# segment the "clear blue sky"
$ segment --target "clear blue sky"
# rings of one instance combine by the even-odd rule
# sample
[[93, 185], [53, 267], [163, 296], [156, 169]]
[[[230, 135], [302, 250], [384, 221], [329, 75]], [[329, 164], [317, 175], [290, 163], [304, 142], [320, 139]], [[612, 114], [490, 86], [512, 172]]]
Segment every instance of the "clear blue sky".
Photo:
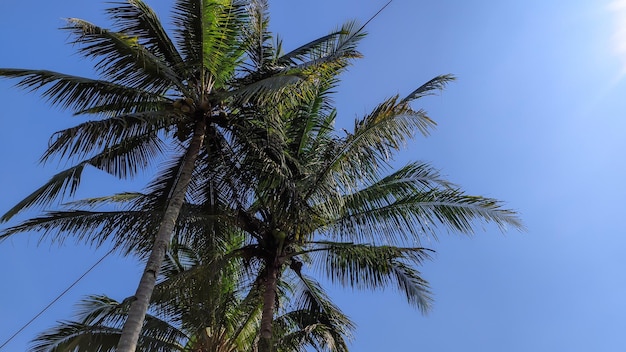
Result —
[[[452, 73], [459, 77], [442, 95], [424, 99], [421, 104], [439, 124], [431, 137], [416, 139], [398, 159], [429, 161], [468, 192], [498, 198], [520, 212], [529, 230], [525, 233], [512, 232], [502, 235], [490, 227], [470, 238], [442, 233], [439, 242], [428, 243], [438, 254], [422, 270], [436, 294], [433, 312], [423, 317], [392, 291], [371, 293], [331, 290], [338, 304], [358, 323], [353, 351], [479, 351], [483, 352], [624, 351], [626, 343], [626, 253], [625, 218], [626, 140], [626, 2], [604, 0], [506, 1], [474, 1], [452, 0], [429, 1], [395, 0], [370, 26], [360, 50], [366, 55], [346, 74], [336, 99], [342, 123], [348, 124], [389, 95], [405, 94], [437, 74]], [[0, 344], [107, 251], [76, 246], [72, 240], [60, 248], [46, 242], [37, 247], [37, 234], [20, 236], [0, 244]], [[0, 67], [42, 68], [89, 76], [89, 63], [74, 55], [61, 26], [65, 17], [80, 17], [107, 26], [101, 12], [107, 4], [96, 0], [32, 1], [2, 0], [0, 7]], [[52, 176], [60, 166], [36, 164], [52, 132], [79, 122], [69, 113], [50, 108], [37, 96], [13, 89], [11, 81], [0, 81], [0, 213], [5, 211]], [[369, 19], [386, 1], [330, 0], [307, 1], [271, 0], [272, 28], [281, 35], [287, 49], [322, 35], [348, 19]], [[119, 299], [133, 294], [141, 270], [132, 260], [115, 257], [106, 261], [2, 351], [24, 351], [30, 338], [56, 321], [71, 318], [74, 303], [83, 295], [104, 293]], [[122, 184], [96, 172], [87, 173], [81, 194], [94, 195], [132, 189], [133, 183]], [[167, 19], [170, 1], [148, 1]]]

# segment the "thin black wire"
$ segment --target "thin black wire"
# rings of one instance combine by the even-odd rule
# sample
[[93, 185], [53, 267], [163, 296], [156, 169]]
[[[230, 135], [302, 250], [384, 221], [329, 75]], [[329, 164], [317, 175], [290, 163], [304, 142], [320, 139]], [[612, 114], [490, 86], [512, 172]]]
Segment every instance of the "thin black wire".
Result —
[[20, 333], [41, 315], [62, 297], [88, 274], [107, 257], [117, 248], [115, 246], [87, 270], [77, 279], [38, 313], [18, 330], [1, 345], [0, 346], [0, 350], [4, 347]]

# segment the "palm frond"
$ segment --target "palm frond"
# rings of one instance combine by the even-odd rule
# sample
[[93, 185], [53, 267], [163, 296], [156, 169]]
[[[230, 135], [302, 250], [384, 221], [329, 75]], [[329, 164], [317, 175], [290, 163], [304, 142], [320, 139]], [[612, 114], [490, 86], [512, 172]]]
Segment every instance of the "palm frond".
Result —
[[[113, 118], [120, 117], [120, 115], [129, 114], [128, 112], [119, 112], [119, 106], [115, 104], [106, 104], [92, 106], [83, 110], [74, 111], [74, 116], [83, 115], [96, 115], [109, 118]], [[134, 104], [133, 109], [134, 112], [147, 112], [145, 113], [160, 111], [164, 112], [167, 111], [171, 111], [172, 103], [169, 99], [165, 99], [157, 102], [149, 101], [138, 102]]]
[[183, 60], [173, 43], [164, 29], [156, 13], [145, 3], [141, 0], [129, 0], [125, 2], [114, 2], [115, 6], [106, 11], [111, 16], [118, 31], [132, 37], [137, 37], [140, 43], [156, 56], [164, 60], [171, 69], [180, 77], [185, 77], [184, 66]]
[[[321, 75], [313, 79], [309, 77], [298, 86], [298, 93], [292, 104], [289, 98], [280, 98], [281, 106], [285, 105], [281, 114], [287, 125], [286, 133], [289, 143], [289, 151], [296, 157], [303, 160], [311, 160], [317, 163], [319, 158], [315, 157], [320, 143], [327, 142], [328, 132], [332, 131], [336, 112], [332, 104], [331, 90], [337, 85], [338, 79], [330, 73]], [[296, 95], [290, 91], [286, 93], [292, 97]], [[309, 152], [312, 157], [306, 157]]]
[[202, 17], [203, 27], [202, 50], [203, 60], [203, 65], [214, 82], [215, 86], [219, 88], [229, 81], [238, 63], [242, 60], [242, 56], [245, 52], [245, 48], [242, 42], [242, 28], [248, 25], [248, 12], [246, 7], [248, 2], [241, 0], [234, 0], [228, 1], [217, 0], [203, 2]]
[[321, 50], [331, 42], [336, 40], [340, 36], [348, 33], [341, 29], [311, 41], [279, 57], [277, 61], [277, 65], [283, 65], [289, 67], [293, 67], [304, 62], [308, 62], [310, 57]]
[[401, 100], [401, 103], [407, 103], [413, 100], [418, 99], [422, 97], [435, 94], [435, 90], [442, 91], [448, 84], [456, 79], [453, 75], [449, 74], [440, 75], [430, 80], [419, 87]]
[[[217, 258], [209, 262], [204, 262], [187, 269], [172, 276], [165, 278], [156, 285], [153, 296], [154, 302], [158, 304], [161, 302], [169, 302], [173, 300], [185, 300], [189, 292], [194, 289], [194, 282], [197, 289], [203, 282], [207, 290], [218, 290], [222, 289], [214, 285], [212, 286], [209, 284], [219, 279], [221, 271], [227, 269], [232, 262], [232, 258], [227, 257], [225, 258]], [[206, 295], [202, 297], [216, 299], [219, 297], [213, 297]]]
[[301, 70], [308, 69], [331, 63], [339, 63], [344, 66], [349, 59], [358, 58], [362, 57], [361, 53], [357, 50], [357, 43], [365, 37], [364, 27], [359, 27], [355, 21], [351, 21], [346, 23], [329, 35], [313, 41], [305, 46], [296, 49], [278, 60], [279, 63], [285, 63], [297, 61], [304, 61], [292, 68], [297, 68]]
[[453, 183], [443, 178], [439, 171], [427, 163], [421, 162], [411, 162], [379, 180], [379, 181], [363, 189], [358, 192], [371, 193], [379, 193], [383, 194], [389, 192], [398, 195], [400, 191], [403, 194], [410, 194], [418, 191], [422, 191], [437, 188], [444, 188], [451, 189], [456, 187]]
[[218, 210], [228, 212], [226, 209], [236, 209], [245, 208], [244, 204], [250, 200], [251, 187], [242, 187], [241, 185], [251, 185], [255, 183], [254, 179], [259, 176], [251, 170], [241, 167], [241, 161], [245, 152], [240, 146], [238, 139], [246, 135], [245, 131], [241, 136], [209, 127], [205, 147], [198, 157], [198, 166], [195, 171], [193, 180], [190, 184], [188, 196], [196, 204], [204, 204], [206, 210], [212, 213]]
[[201, 264], [202, 261], [201, 256], [197, 251], [184, 244], [180, 243], [176, 237], [174, 237], [166, 254], [166, 258], [161, 268], [160, 273], [165, 278], [174, 276]]
[[478, 196], [469, 196], [456, 189], [444, 189], [417, 193], [397, 199], [390, 203], [377, 206], [371, 203], [369, 208], [357, 209], [352, 209], [342, 216], [327, 224], [326, 232], [340, 238], [347, 234], [363, 240], [378, 240], [382, 239], [396, 243], [404, 241], [411, 241], [419, 243], [420, 239], [431, 236], [436, 238], [438, 230], [445, 230], [470, 235], [474, 233], [477, 228], [489, 223], [495, 224], [503, 231], [510, 227], [522, 230], [523, 226], [516, 213], [503, 207], [500, 201]]
[[[80, 302], [77, 321], [68, 321], [60, 322], [54, 327], [38, 335], [33, 341], [33, 351], [39, 352], [50, 351], [114, 351], [121, 333], [121, 326], [126, 316], [129, 305], [127, 301], [120, 303], [106, 296], [90, 296]], [[188, 340], [187, 335], [170, 324], [152, 315], [148, 315], [140, 339], [140, 351], [161, 351], [166, 352], [183, 351], [181, 342]]]
[[1, 217], [0, 221], [6, 221], [23, 210], [32, 206], [46, 206], [60, 197], [73, 196], [79, 187], [82, 173], [85, 167], [90, 165], [122, 179], [134, 176], [141, 170], [147, 167], [154, 158], [162, 153], [164, 146], [156, 134], [131, 138], [112, 148], [106, 148], [98, 154], [67, 169], [56, 174], [46, 183], [21, 201]]
[[258, 323], [261, 319], [262, 305], [262, 290], [260, 285], [253, 285], [240, 299], [236, 308], [230, 312], [229, 317], [231, 321], [236, 322], [233, 327], [232, 339], [237, 342], [241, 351], [246, 351], [251, 350], [258, 333]]
[[267, 0], [251, 0], [248, 6], [249, 18], [249, 26], [244, 28], [244, 40], [247, 44], [247, 56], [250, 61], [249, 65], [252, 66], [250, 71], [259, 73], [269, 69], [273, 69], [273, 62], [276, 54], [275, 49], [271, 44], [272, 36], [268, 29], [269, 24], [268, 7]]
[[345, 314], [335, 305], [319, 283], [310, 277], [303, 274], [299, 273], [300, 284], [294, 288], [293, 301], [292, 307], [295, 307], [294, 311], [304, 311], [310, 314], [319, 314], [318, 319], [323, 318], [324, 320], [319, 322], [331, 325], [335, 325], [339, 333], [345, 337], [348, 337], [355, 326]]
[[175, 71], [161, 58], [152, 53], [139, 42], [139, 37], [130, 34], [113, 32], [80, 19], [72, 18], [67, 20], [68, 24], [64, 29], [69, 30], [76, 39], [72, 43], [79, 46], [79, 53], [87, 58], [98, 60], [95, 65], [95, 69], [101, 74], [104, 79], [129, 87], [151, 91], [160, 95], [166, 93], [173, 85], [179, 89], [184, 89], [184, 85]]
[[20, 212], [32, 206], [37, 205], [43, 206], [49, 204], [55, 200], [59, 195], [63, 196], [66, 192], [72, 195], [76, 192], [80, 183], [82, 173], [87, 163], [81, 163], [73, 167], [67, 169], [55, 175], [46, 183], [14, 206], [1, 217], [0, 221], [5, 222]]
[[15, 86], [31, 91], [44, 90], [41, 94], [51, 105], [76, 111], [81, 111], [100, 106], [114, 106], [117, 113], [132, 113], [136, 111], [137, 106], [145, 106], [148, 101], [156, 105], [162, 103], [165, 99], [160, 95], [147, 92], [143, 90], [131, 88], [123, 85], [102, 80], [97, 80], [45, 70], [37, 70], [4, 68], [0, 70], [0, 77], [21, 79]]
[[30, 351], [35, 352], [77, 351], [88, 351], [103, 352], [114, 351], [119, 339], [120, 329], [103, 326], [94, 327], [90, 325], [77, 322], [66, 321], [57, 323], [58, 325], [42, 333], [35, 338], [31, 346]]
[[[138, 254], [150, 247], [154, 233], [154, 229], [158, 222], [160, 214], [147, 212], [126, 210], [120, 211], [100, 211], [68, 210], [49, 212], [42, 216], [27, 220], [17, 225], [3, 230], [0, 234], [0, 239], [5, 239], [16, 234], [34, 231], [39, 233], [39, 242], [48, 241], [61, 244], [67, 239], [67, 235], [71, 235], [76, 241], [87, 243], [97, 247], [111, 239], [118, 247], [125, 248], [127, 253], [132, 252]], [[133, 232], [136, 236], [126, 236], [129, 231]]]
[[[354, 188], [350, 186], [361, 181], [374, 182], [380, 177], [382, 171], [387, 169], [391, 160], [393, 152], [398, 150], [419, 131], [425, 134], [434, 123], [423, 111], [415, 111], [406, 104], [398, 103], [398, 97], [394, 97], [377, 106], [372, 113], [356, 123], [354, 134], [350, 133], [338, 143], [326, 144], [330, 148], [327, 153], [322, 153], [326, 159], [323, 166], [319, 169], [314, 183], [307, 195], [306, 199], [315, 192], [322, 194], [334, 189], [330, 194], [334, 193], [337, 188], [347, 193], [355, 192]], [[326, 187], [318, 189], [319, 185]]]
[[44, 163], [53, 156], [61, 158], [70, 158], [81, 159], [95, 152], [99, 152], [105, 149], [110, 149], [116, 145], [126, 143], [130, 140], [155, 136], [160, 131], [166, 128], [172, 121], [173, 117], [170, 111], [154, 111], [129, 114], [102, 120], [88, 121], [67, 129], [54, 133], [49, 142], [49, 146], [41, 159]]
[[249, 102], [253, 97], [256, 100], [273, 101], [285, 91], [285, 89], [290, 87], [303, 80], [303, 76], [299, 74], [288, 74], [277, 74], [257, 80], [253, 83], [242, 85], [240, 87], [228, 92], [220, 92], [216, 94], [216, 97], [221, 100], [233, 99], [234, 103], [243, 105]]
[[197, 0], [187, 1], [189, 0], [177, 0], [174, 4], [172, 15], [174, 30], [174, 35], [176, 43], [181, 53], [183, 59], [188, 70], [192, 67], [197, 69], [196, 65], [201, 65], [201, 46], [203, 27], [201, 12], [201, 8], [203, 1]]
[[[246, 24], [248, 15], [244, 1], [217, 0], [207, 1], [186, 1], [178, 0], [174, 6], [174, 22], [177, 40], [183, 54], [187, 66], [194, 68], [197, 81], [201, 86], [202, 91], [209, 91], [212, 86], [220, 89], [230, 78], [246, 49], [241, 45], [242, 29]], [[206, 71], [207, 77], [203, 76]]]
[[354, 325], [347, 316], [343, 314], [339, 308], [334, 305], [319, 283], [313, 279], [299, 272], [295, 272], [300, 280], [289, 284], [292, 293], [286, 298], [289, 303], [282, 308], [280, 313], [273, 322], [275, 339], [277, 348], [282, 351], [296, 351], [308, 346], [312, 347], [316, 350], [343, 351], [347, 350], [347, 341], [351, 339]]
[[448, 189], [450, 190], [435, 191], [414, 195], [405, 200], [409, 203], [413, 204], [415, 210], [429, 222], [436, 224], [438, 223], [446, 227], [465, 234], [471, 234], [475, 232], [476, 225], [480, 223], [485, 224], [492, 223], [497, 225], [503, 231], [510, 227], [520, 230], [525, 229], [518, 216], [514, 211], [503, 208], [502, 202], [491, 198], [476, 196], [469, 196], [456, 189]]
[[427, 283], [415, 268], [430, 258], [429, 250], [424, 248], [407, 248], [388, 246], [379, 246], [339, 243], [333, 244], [327, 243], [322, 251], [316, 251], [314, 255], [321, 256], [319, 263], [331, 281], [354, 288], [363, 289], [381, 289], [387, 287], [391, 284], [395, 284], [398, 290], [405, 294], [408, 302], [425, 312], [429, 309], [432, 298]]
[[[351, 193], [334, 197], [325, 197], [321, 195], [310, 200], [317, 202], [312, 206], [316, 214], [329, 214], [325, 217], [332, 225], [335, 220], [334, 216], [341, 214], [345, 217], [370, 210], [391, 207], [396, 202], [421, 192], [429, 192], [435, 189], [453, 189], [454, 185], [442, 178], [439, 172], [426, 163], [411, 163], [380, 179], [376, 183], [360, 185], [362, 188]], [[371, 231], [365, 230], [362, 240], [370, 242], [375, 241], [390, 241], [398, 243], [396, 236], [400, 235], [403, 239], [412, 238], [416, 233], [411, 230], [415, 226], [401, 220], [408, 214], [398, 213], [392, 225], [383, 217], [377, 220], [372, 219], [372, 223], [368, 222], [361, 223], [360, 220], [355, 220], [354, 229], [372, 225]], [[380, 219], [381, 225], [372, 224]], [[360, 234], [359, 230], [353, 234]]]
[[137, 192], [123, 192], [125, 193], [120, 193], [109, 196], [95, 197], [77, 200], [68, 202], [64, 204], [66, 207], [73, 208], [80, 208], [84, 207], [93, 208], [104, 205], [117, 204], [127, 205], [134, 204], [138, 201], [145, 198], [147, 196], [145, 194]]
[[87, 160], [89, 164], [114, 176], [121, 179], [131, 178], [141, 171], [147, 168], [151, 162], [164, 153], [165, 145], [157, 134], [150, 133], [145, 135], [129, 138], [122, 143], [109, 148], [105, 148], [102, 152], [94, 156]]
[[317, 351], [326, 351], [341, 352], [348, 351], [348, 337], [341, 334], [346, 332], [334, 325], [330, 318], [323, 314], [315, 313], [305, 310], [297, 310], [278, 316], [273, 323], [277, 351], [281, 352], [306, 350], [307, 346]]

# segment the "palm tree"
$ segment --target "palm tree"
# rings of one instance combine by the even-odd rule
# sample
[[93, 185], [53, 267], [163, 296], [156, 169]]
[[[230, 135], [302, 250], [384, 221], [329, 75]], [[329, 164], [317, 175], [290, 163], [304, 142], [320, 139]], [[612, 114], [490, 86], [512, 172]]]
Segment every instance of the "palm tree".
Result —
[[49, 181], [7, 212], [1, 220], [5, 221], [28, 207], [48, 205], [63, 196], [72, 196], [78, 188], [83, 170], [90, 165], [122, 179], [132, 176], [162, 155], [171, 160], [170, 167], [161, 174], [167, 201], [161, 211], [157, 233], [125, 325], [118, 351], [134, 351], [155, 282], [193, 175], [198, 155], [205, 153], [217, 169], [225, 157], [219, 154], [227, 147], [240, 153], [241, 148], [233, 145], [237, 137], [244, 138], [246, 131], [234, 131], [238, 127], [249, 128], [253, 122], [241, 122], [256, 102], [273, 96], [289, 85], [304, 79], [313, 68], [355, 56], [353, 45], [361, 37], [359, 33], [342, 28], [283, 55], [267, 29], [267, 3], [263, 0], [176, 0], [173, 11], [174, 39], [170, 38], [154, 12], [140, 0], [128, 0], [107, 10], [115, 26], [110, 31], [83, 20], [70, 18], [66, 28], [72, 35], [81, 55], [94, 60], [100, 79], [94, 79], [45, 70], [0, 68], [0, 77], [19, 79], [17, 86], [33, 91], [39, 90], [49, 103], [95, 119], [56, 133], [41, 160], [45, 161], [58, 157], [75, 162], [73, 166], [53, 176]]
[[250, 170], [264, 170], [253, 189], [239, 190], [238, 202], [231, 210], [239, 225], [248, 235], [248, 243], [241, 251], [243, 257], [250, 261], [255, 260], [263, 277], [258, 283], [263, 291], [263, 306], [259, 352], [270, 352], [274, 344], [272, 340], [273, 318], [276, 312], [276, 298], [284, 279], [300, 281], [311, 299], [322, 295], [321, 285], [305, 273], [306, 268], [316, 269], [332, 281], [354, 288], [378, 289], [393, 285], [405, 295], [409, 303], [424, 311], [428, 310], [431, 300], [428, 284], [421, 276], [417, 268], [429, 257], [429, 250], [420, 246], [421, 239], [435, 235], [442, 229], [471, 235], [479, 223], [494, 223], [503, 230], [508, 226], [522, 229], [522, 225], [514, 212], [503, 208], [498, 200], [465, 194], [461, 189], [441, 177], [435, 169], [424, 163], [413, 162], [394, 171], [391, 163], [394, 152], [417, 133], [427, 134], [434, 123], [423, 111], [411, 109], [410, 102], [444, 87], [454, 77], [447, 75], [437, 76], [403, 98], [396, 96], [381, 102], [369, 115], [355, 121], [354, 129], [341, 137], [333, 128], [337, 112], [333, 107], [330, 93], [338, 82], [338, 78], [348, 61], [328, 67], [323, 74], [287, 92], [273, 103], [256, 107], [262, 112], [257, 119], [271, 132], [246, 140], [250, 145], [244, 159], [232, 164], [231, 168], [244, 175]]
[[[215, 243], [205, 241], [206, 248], [191, 248], [175, 242], [170, 247], [159, 282], [152, 297], [151, 308], [138, 342], [138, 351], [240, 352], [253, 351], [254, 341], [257, 337], [260, 317], [260, 295], [253, 291], [242, 297], [237, 277], [240, 269], [232, 265], [219, 275], [212, 275], [207, 270], [198, 271], [197, 269], [219, 258], [218, 254], [228, 247], [237, 247], [240, 236], [233, 236], [234, 243], [225, 244], [225, 248], [211, 248]], [[73, 351], [114, 351], [122, 330], [122, 324], [128, 313], [130, 301], [118, 302], [106, 296], [90, 296], [79, 303], [78, 320], [62, 322], [35, 337], [32, 352]], [[279, 351], [290, 352], [303, 351], [308, 346], [317, 350], [346, 351], [346, 342], [351, 324], [338, 310], [333, 317], [321, 316], [312, 311], [297, 310], [288, 312], [277, 318], [276, 324], [282, 327], [275, 338], [282, 343]], [[332, 325], [339, 321], [341, 325]]]

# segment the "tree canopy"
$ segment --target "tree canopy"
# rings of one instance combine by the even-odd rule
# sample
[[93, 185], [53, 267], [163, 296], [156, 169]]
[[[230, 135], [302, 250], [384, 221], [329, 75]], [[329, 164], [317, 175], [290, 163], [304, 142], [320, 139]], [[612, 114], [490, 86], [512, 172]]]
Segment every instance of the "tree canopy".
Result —
[[[71, 236], [95, 246], [111, 241], [126, 254], [136, 254], [147, 264], [135, 295], [122, 305], [97, 296], [88, 301], [95, 310], [129, 306], [117, 351], [134, 351], [143, 332], [152, 322], [144, 319], [162, 270], [168, 269], [163, 260], [177, 253], [169, 248], [170, 243], [184, 244], [190, 248], [212, 248], [200, 244], [232, 243], [233, 238], [241, 238], [240, 245], [226, 250], [220, 258], [196, 265], [188, 276], [219, 272], [234, 265], [240, 270], [224, 277], [239, 289], [235, 301], [254, 295], [259, 301], [258, 349], [262, 352], [282, 349], [291, 328], [310, 319], [338, 342], [351, 325], [329, 300], [314, 274], [351, 288], [376, 289], [393, 286], [406, 296], [408, 303], [426, 312], [431, 304], [430, 288], [418, 269], [431, 251], [420, 246], [421, 240], [442, 230], [470, 234], [482, 223], [522, 228], [517, 215], [494, 199], [471, 195], [445, 179], [428, 163], [412, 162], [395, 170], [392, 159], [407, 141], [419, 134], [426, 135], [434, 123], [423, 110], [412, 108], [414, 101], [444, 88], [455, 77], [440, 74], [405, 96], [393, 96], [380, 103], [368, 114], [356, 120], [351, 131], [339, 132], [333, 127], [338, 115], [331, 98], [343, 72], [360, 55], [356, 45], [365, 36], [364, 27], [351, 21], [323, 36], [284, 54], [281, 43], [268, 29], [268, 4], [261, 0], [176, 0], [172, 14], [174, 28], [170, 37], [153, 11], [140, 0], [115, 3], [107, 12], [114, 27], [109, 30], [79, 19], [69, 19], [67, 27], [80, 54], [95, 61], [98, 79], [75, 76], [46, 70], [0, 69], [0, 76], [18, 80], [18, 87], [40, 92], [52, 104], [95, 119], [56, 133], [42, 159], [62, 158], [74, 163], [8, 211], [3, 221], [32, 206], [49, 206], [54, 201], [75, 195], [84, 169], [89, 165], [124, 179], [158, 161], [166, 160], [143, 193], [128, 193], [74, 202], [5, 230], [0, 238], [35, 229], [57, 241]], [[191, 311], [222, 298], [221, 281], [208, 296], [185, 308]], [[94, 322], [95, 315], [83, 315], [83, 328]], [[294, 303], [287, 312], [278, 304], [288, 298]], [[183, 288], [193, 290], [198, 283], [185, 280]], [[302, 337], [310, 345], [324, 345], [306, 335]], [[223, 328], [210, 323], [213, 334]], [[185, 297], [186, 292], [171, 289]]]

